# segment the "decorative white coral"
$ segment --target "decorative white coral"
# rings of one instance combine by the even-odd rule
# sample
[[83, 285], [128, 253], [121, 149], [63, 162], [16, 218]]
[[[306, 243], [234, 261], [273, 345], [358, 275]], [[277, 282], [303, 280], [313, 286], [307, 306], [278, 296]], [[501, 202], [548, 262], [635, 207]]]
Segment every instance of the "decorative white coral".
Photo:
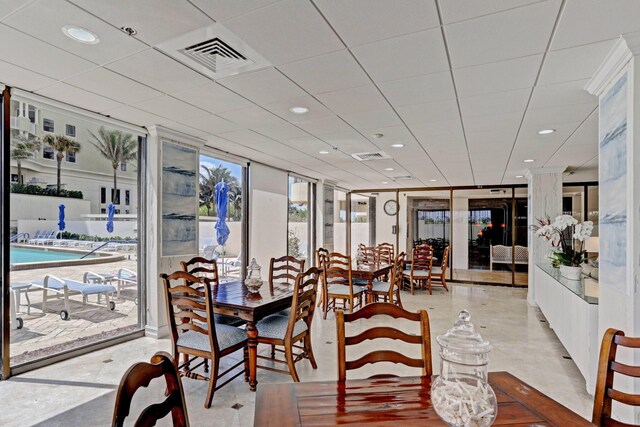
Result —
[[489, 386], [480, 381], [475, 385], [456, 380], [449, 380], [439, 379], [437, 386], [432, 388], [431, 398], [433, 406], [439, 416], [447, 423], [453, 426], [476, 427], [485, 427], [490, 426], [496, 416], [495, 399], [495, 395]]

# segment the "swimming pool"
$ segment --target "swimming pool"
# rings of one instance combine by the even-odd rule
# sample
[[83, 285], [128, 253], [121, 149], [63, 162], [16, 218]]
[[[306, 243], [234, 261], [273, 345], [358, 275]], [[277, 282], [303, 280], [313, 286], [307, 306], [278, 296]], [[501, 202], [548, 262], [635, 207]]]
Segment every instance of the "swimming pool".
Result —
[[11, 247], [10, 250], [10, 264], [23, 263], [29, 263], [53, 261], [74, 260], [80, 258], [84, 254], [55, 251], [48, 251], [36, 249], [15, 248]]
[[12, 245], [10, 249], [10, 265], [12, 271], [71, 266], [99, 264], [117, 261], [125, 259], [124, 255], [102, 252], [98, 251], [85, 258], [80, 258], [87, 253], [87, 250], [52, 248], [34, 248], [33, 246], [19, 245]]

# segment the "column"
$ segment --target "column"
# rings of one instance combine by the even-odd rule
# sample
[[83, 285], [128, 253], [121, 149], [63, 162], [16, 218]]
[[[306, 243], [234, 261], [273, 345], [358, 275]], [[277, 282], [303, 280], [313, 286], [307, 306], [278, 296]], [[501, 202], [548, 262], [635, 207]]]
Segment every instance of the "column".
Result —
[[[532, 169], [527, 172], [528, 184], [528, 225], [533, 225], [537, 223], [537, 219], [541, 218], [550, 217], [552, 221], [562, 213], [562, 174], [565, 168], [546, 168]], [[528, 294], [527, 299], [530, 306], [537, 306], [535, 295], [535, 284], [536, 264], [549, 264], [548, 254], [551, 248], [549, 243], [537, 237], [535, 233], [530, 228], [528, 241], [529, 255], [528, 260], [529, 264], [528, 273]]]
[[464, 270], [468, 269], [469, 253], [469, 201], [468, 197], [453, 197], [452, 204], [453, 239], [452, 244], [452, 266], [455, 272], [456, 269]]

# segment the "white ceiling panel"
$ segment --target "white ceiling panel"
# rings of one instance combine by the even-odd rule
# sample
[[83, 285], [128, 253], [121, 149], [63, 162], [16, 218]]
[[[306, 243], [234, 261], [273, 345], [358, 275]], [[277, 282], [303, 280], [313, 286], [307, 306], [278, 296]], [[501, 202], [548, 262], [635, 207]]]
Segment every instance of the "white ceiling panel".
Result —
[[316, 0], [317, 5], [348, 46], [355, 46], [435, 27], [439, 26], [438, 14], [436, 9], [434, 0], [404, 0], [400, 2], [390, 2], [386, 0], [352, 0], [348, 1]]
[[492, 14], [502, 11], [534, 3], [541, 0], [484, 0], [480, 1], [474, 0], [450, 0], [441, 2], [440, 5], [444, 23], [446, 24]]
[[514, 129], [506, 129], [502, 130], [480, 131], [466, 133], [467, 140], [469, 147], [469, 151], [472, 152], [484, 149], [487, 147], [496, 147], [494, 146], [508, 147], [509, 151], [515, 140], [517, 131]]
[[403, 36], [372, 43], [352, 48], [353, 53], [371, 77], [378, 83], [448, 70], [449, 68], [440, 28], [418, 32]]
[[538, 130], [557, 127], [557, 125], [566, 124], [573, 122], [580, 122], [587, 118], [597, 107], [591, 103], [574, 105], [570, 108], [560, 107], [550, 108], [542, 110], [538, 110], [528, 111], [523, 122], [523, 127], [527, 127], [538, 128]]
[[391, 104], [397, 107], [451, 99], [455, 99], [455, 93], [451, 76], [449, 71], [436, 73], [379, 83], [379, 87]]
[[362, 152], [377, 151], [378, 147], [353, 130], [352, 132], [328, 135], [322, 137], [321, 139], [332, 146], [350, 154]]
[[390, 108], [378, 110], [345, 114], [341, 115], [343, 119], [356, 129], [362, 131], [376, 126], [387, 127], [401, 125], [402, 123], [396, 114]]
[[56, 82], [56, 81], [43, 75], [3, 61], [0, 61], [0, 82], [6, 85], [19, 88], [30, 91], [35, 91]]
[[434, 102], [405, 106], [396, 108], [399, 114], [407, 125], [421, 125], [435, 122], [452, 121], [460, 118], [457, 104], [455, 100], [447, 100], [443, 101]]
[[291, 138], [299, 138], [308, 136], [307, 132], [293, 125], [286, 123], [270, 125], [255, 127], [251, 128], [255, 132], [280, 141]]
[[0, 21], [24, 7], [34, 0], [0, 0]]
[[236, 94], [228, 89], [214, 82], [210, 82], [202, 86], [198, 86], [184, 91], [176, 92], [175, 96], [212, 113], [235, 110], [248, 107], [253, 106], [253, 103]]
[[273, 64], [278, 65], [303, 59], [342, 49], [345, 47], [326, 22], [314, 7], [311, 2], [295, 0], [284, 0], [225, 22], [225, 26]]
[[122, 106], [117, 108], [105, 111], [105, 114], [117, 119], [140, 126], [151, 126], [157, 124], [161, 124], [161, 120], [167, 120], [165, 119], [161, 119], [156, 115], [141, 110], [130, 106]]
[[124, 27], [131, 27], [137, 31], [136, 38], [141, 40], [151, 45], [155, 45], [183, 34], [213, 24], [212, 20], [186, 1], [168, 0], [111, 0], [107, 1], [95, 0], [69, 0], [73, 3], [96, 15], [108, 22], [116, 28]]
[[319, 100], [332, 111], [338, 115], [383, 109], [389, 105], [377, 89], [371, 84], [355, 88], [345, 89], [333, 92], [329, 92], [316, 95]]
[[493, 115], [515, 113], [524, 113], [532, 89], [521, 89], [513, 91], [495, 93], [478, 96], [466, 97], [459, 100], [463, 118], [479, 117]]
[[615, 43], [615, 40], [601, 42], [572, 48], [549, 52], [545, 61], [538, 83], [541, 85], [591, 78]]
[[172, 97], [164, 94], [163, 96], [133, 104], [133, 106], [147, 112], [154, 114], [180, 122], [193, 118], [203, 117], [210, 114], [206, 111], [198, 108]]
[[236, 75], [219, 80], [218, 83], [247, 98], [256, 103], [263, 105], [279, 101], [295, 98], [303, 97], [307, 94], [284, 75], [274, 68], [267, 68], [257, 71]]
[[101, 112], [123, 106], [123, 104], [107, 98], [83, 90], [63, 83], [58, 83], [37, 91], [38, 94], [79, 107], [95, 112]]
[[348, 123], [338, 117], [334, 116], [320, 119], [302, 122], [296, 125], [313, 135], [318, 136], [350, 131], [352, 128]]
[[165, 93], [177, 93], [198, 86], [202, 86], [210, 82], [209, 79], [193, 71], [161, 53], [151, 49], [122, 59], [107, 65], [106, 68], [117, 72], [141, 83], [145, 84]]
[[76, 74], [83, 72], [95, 67], [95, 64], [80, 58], [16, 30], [0, 23], [0, 40], [6, 41], [0, 44], [0, 58], [5, 61], [32, 71], [37, 72], [58, 80]]
[[529, 109], [533, 110], [557, 107], [562, 107], [580, 104], [592, 103], [595, 106], [597, 106], [597, 97], [591, 94], [584, 89], [589, 79], [578, 80], [542, 86], [536, 86], [533, 92]]
[[256, 127], [274, 124], [281, 124], [285, 123], [282, 119], [266, 110], [256, 106], [237, 110], [222, 112], [218, 114], [221, 117], [241, 125], [248, 127]]
[[489, 63], [514, 58], [542, 53], [546, 49], [560, 5], [560, 1], [550, 0], [470, 20], [448, 25], [445, 29], [453, 67], [457, 68]]
[[213, 19], [218, 22], [242, 15], [280, 0], [244, 0], [240, 1], [234, 0], [218, 0], [214, 1], [208, 0], [188, 0], [199, 8]]
[[458, 96], [463, 97], [473, 96], [497, 92], [533, 87], [542, 59], [542, 55], [534, 55], [530, 56], [476, 66], [458, 69], [454, 69], [454, 74], [456, 85], [458, 92]]
[[204, 115], [206, 116], [192, 117], [180, 120], [182, 121], [180, 122], [186, 125], [211, 134], [219, 134], [239, 129], [241, 126], [215, 115]]
[[[336, 117], [333, 113], [322, 104], [315, 99], [309, 96], [289, 100], [271, 103], [264, 106], [268, 110], [291, 123], [298, 124], [310, 121], [319, 120], [328, 117]], [[296, 114], [290, 110], [294, 107], [304, 107], [310, 110], [306, 113], [302, 114]]]
[[[39, 39], [98, 64], [102, 64], [144, 50], [146, 45], [79, 8], [63, 0], [39, 0], [21, 9], [3, 21], [3, 23]], [[96, 34], [101, 41], [96, 44], [88, 44], [75, 41], [68, 37], [62, 32], [62, 28], [67, 25], [73, 25], [88, 29]]]
[[370, 83], [370, 79], [347, 50], [343, 50], [334, 52], [287, 64], [277, 67], [286, 75], [311, 94], [315, 94], [362, 86]]
[[522, 119], [522, 114], [514, 113], [509, 113], [507, 114], [503, 114], [477, 117], [465, 118], [464, 121], [465, 129], [469, 132], [483, 131], [500, 130], [517, 130]]
[[102, 68], [97, 68], [81, 74], [79, 74], [64, 81], [67, 83], [80, 88], [127, 104], [131, 104], [142, 101], [161, 96], [161, 92], [122, 76], [109, 70]]

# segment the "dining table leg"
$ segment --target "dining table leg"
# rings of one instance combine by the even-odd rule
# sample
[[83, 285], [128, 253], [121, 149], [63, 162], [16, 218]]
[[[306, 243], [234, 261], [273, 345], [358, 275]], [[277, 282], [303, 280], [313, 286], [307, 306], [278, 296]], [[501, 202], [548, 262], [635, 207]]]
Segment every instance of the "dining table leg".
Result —
[[368, 293], [367, 291], [366, 303], [369, 304], [375, 302], [375, 298], [372, 292], [373, 288], [373, 278], [369, 276], [367, 284]]
[[258, 331], [255, 325], [252, 321], [247, 322], [246, 332], [248, 340], [249, 373], [249, 386], [251, 391], [256, 391], [257, 385], [257, 377], [256, 373], [257, 369], [257, 347], [258, 343], [257, 339], [258, 335]]

